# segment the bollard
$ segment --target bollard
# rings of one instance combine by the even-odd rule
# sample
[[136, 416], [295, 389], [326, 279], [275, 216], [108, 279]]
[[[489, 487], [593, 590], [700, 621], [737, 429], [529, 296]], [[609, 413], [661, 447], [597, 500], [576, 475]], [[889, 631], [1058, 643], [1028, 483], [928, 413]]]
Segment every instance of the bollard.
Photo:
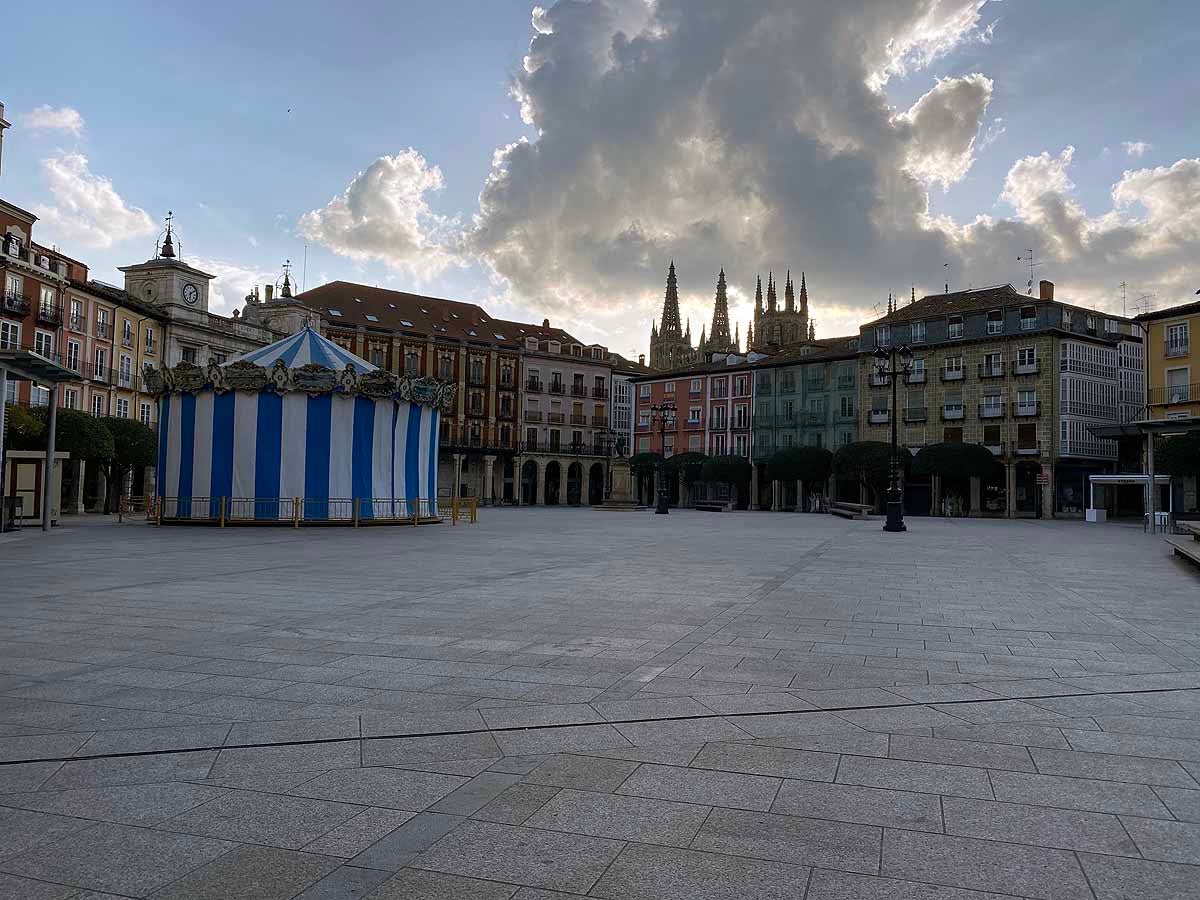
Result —
[[226, 523], [227, 501], [228, 497], [222, 496], [220, 499], [220, 512], [219, 527], [224, 528]]
[[293, 527], [298, 528], [299, 526], [301, 509], [301, 497], [293, 497]]
[[353, 525], [355, 528], [359, 527], [359, 502], [358, 498], [353, 498], [352, 502], [353, 504]]

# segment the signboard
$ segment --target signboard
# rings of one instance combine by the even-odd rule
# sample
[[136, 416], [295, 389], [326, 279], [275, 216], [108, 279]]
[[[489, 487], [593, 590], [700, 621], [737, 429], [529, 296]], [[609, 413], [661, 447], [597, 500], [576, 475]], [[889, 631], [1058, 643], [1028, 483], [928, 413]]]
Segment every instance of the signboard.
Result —
[[1049, 484], [1050, 479], [1049, 472], [1043, 471], [1038, 474], [1037, 480], [1039, 484]]

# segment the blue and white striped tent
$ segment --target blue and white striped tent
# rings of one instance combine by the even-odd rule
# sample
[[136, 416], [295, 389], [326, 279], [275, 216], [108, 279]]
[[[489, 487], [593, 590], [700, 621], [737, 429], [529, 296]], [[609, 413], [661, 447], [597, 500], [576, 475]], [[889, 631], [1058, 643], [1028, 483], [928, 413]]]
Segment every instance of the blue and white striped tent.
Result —
[[[329, 391], [293, 385], [290, 378], [297, 368], [313, 362], [341, 375], [348, 366], [359, 376], [378, 372], [377, 368], [306, 327], [303, 331], [231, 361], [220, 369], [228, 376], [235, 363], [251, 363], [277, 375], [277, 360], [289, 370], [286, 388], [273, 381], [249, 390], [234, 387], [245, 383], [232, 378], [218, 389], [210, 376], [199, 390], [170, 389], [159, 398], [158, 495], [172, 507], [167, 516], [180, 519], [217, 518], [222, 498], [229, 518], [331, 520], [355, 518], [355, 499], [358, 519], [393, 519], [436, 516], [437, 467], [440, 415], [437, 404], [425, 405], [391, 396], [379, 398], [334, 387], [331, 374]], [[292, 498], [302, 498], [302, 511], [297, 513]]]

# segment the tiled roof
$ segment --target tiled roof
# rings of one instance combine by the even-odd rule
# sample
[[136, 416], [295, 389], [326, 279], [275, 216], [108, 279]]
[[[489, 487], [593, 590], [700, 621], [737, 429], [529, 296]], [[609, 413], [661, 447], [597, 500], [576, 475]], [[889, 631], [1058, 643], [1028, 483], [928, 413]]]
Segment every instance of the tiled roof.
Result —
[[368, 328], [514, 347], [522, 346], [527, 337], [536, 337], [540, 340], [556, 340], [565, 344], [582, 343], [561, 329], [494, 318], [477, 304], [398, 291], [341, 281], [334, 281], [296, 295], [295, 299], [304, 305], [319, 312], [329, 325]]
[[942, 294], [927, 295], [913, 303], [902, 305], [893, 312], [868, 323], [862, 327], [867, 328], [882, 324], [887, 324], [989, 310], [1017, 304], [1026, 304], [1038, 302], [1039, 298], [1022, 295], [1010, 284]]
[[70, 279], [71, 287], [153, 318], [166, 321], [167, 316], [162, 310], [131, 295], [123, 289], [93, 280], [85, 281]]
[[1196, 314], [1200, 314], [1200, 301], [1149, 312], [1141, 314], [1135, 317], [1134, 321], [1149, 321], [1186, 315]]
[[806, 342], [803, 346], [786, 349], [753, 364], [759, 368], [856, 358], [858, 351], [859, 335], [819, 339]]
[[615, 373], [625, 375], [648, 375], [655, 374], [656, 370], [642, 363], [630, 360], [619, 354], [610, 352], [609, 356], [612, 361]]

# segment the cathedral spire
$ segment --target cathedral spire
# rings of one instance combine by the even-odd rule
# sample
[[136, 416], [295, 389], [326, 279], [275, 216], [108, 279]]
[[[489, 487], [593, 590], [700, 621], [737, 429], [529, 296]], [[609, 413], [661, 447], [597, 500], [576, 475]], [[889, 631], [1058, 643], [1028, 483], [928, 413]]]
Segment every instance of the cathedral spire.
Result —
[[915, 285], [913, 285], [911, 289], [911, 294], [910, 303], [916, 303], [915, 290]]
[[763, 307], [763, 295], [761, 279], [761, 273], [757, 277], [755, 300], [755, 313], [756, 317], [761, 315]]
[[750, 322], [748, 326], [747, 347], [747, 352], [751, 351], [754, 346], [754, 327], [753, 322]]
[[660, 334], [665, 337], [676, 338], [682, 338], [682, 330], [680, 316], [677, 282], [675, 268], [672, 260], [669, 270], [660, 328]]
[[785, 311], [790, 313], [795, 311], [795, 297], [793, 285], [790, 276], [790, 269], [788, 269], [785, 284]]
[[811, 319], [809, 322], [809, 329], [808, 336], [810, 341], [815, 341], [815, 324]]
[[733, 353], [740, 353], [740, 323], [735, 323], [735, 332], [733, 346]]
[[807, 290], [805, 276], [805, 274], [802, 270], [802, 276], [800, 292], [800, 311], [803, 316], [807, 317], [809, 314], [809, 307]]
[[712, 323], [708, 333], [709, 343], [709, 349], [714, 352], [727, 352], [731, 349], [732, 339], [729, 329], [729, 320], [726, 279], [723, 267], [719, 274], [718, 278]]
[[777, 299], [773, 277], [773, 273], [769, 272], [767, 296], [767, 308], [769, 312], [777, 312]]

